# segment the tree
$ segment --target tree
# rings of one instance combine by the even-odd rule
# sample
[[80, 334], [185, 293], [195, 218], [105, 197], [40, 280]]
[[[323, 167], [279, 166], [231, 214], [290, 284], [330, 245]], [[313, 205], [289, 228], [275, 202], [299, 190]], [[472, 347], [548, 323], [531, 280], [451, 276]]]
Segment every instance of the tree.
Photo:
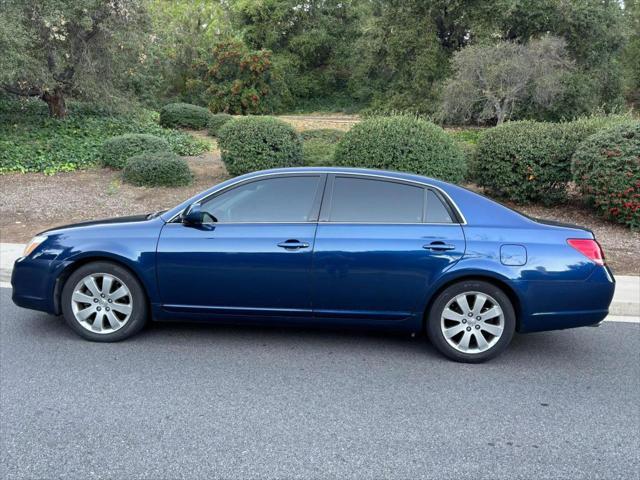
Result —
[[48, 104], [50, 116], [63, 119], [67, 113], [66, 100], [69, 95], [90, 99], [97, 103], [117, 96], [117, 81], [127, 72], [127, 65], [137, 61], [141, 42], [136, 41], [145, 26], [145, 12], [140, 0], [0, 0], [2, 13], [3, 32], [0, 36], [0, 46], [10, 54], [0, 56], [0, 87], [14, 95], [39, 98]]
[[265, 0], [258, 2], [251, 0], [233, 0], [228, 2], [228, 12], [233, 28], [252, 50], [268, 49], [273, 52], [274, 77], [281, 78], [284, 85], [278, 86], [284, 95], [289, 94], [298, 99], [306, 99], [327, 97], [344, 92], [351, 73], [349, 61], [354, 40], [359, 28], [358, 4], [361, 0]]
[[271, 91], [270, 87], [271, 75], [271, 52], [267, 50], [252, 51], [242, 42], [238, 40], [219, 41], [214, 45], [210, 53], [197, 60], [187, 75], [186, 82], [186, 93], [198, 103], [208, 103], [208, 107], [215, 112], [222, 112], [235, 114], [266, 113], [269, 109], [267, 104]]
[[626, 94], [629, 101], [633, 104], [640, 106], [640, 0], [625, 0], [625, 17], [628, 24], [631, 35], [623, 53], [622, 59], [623, 67], [625, 72]]
[[454, 54], [452, 64], [454, 75], [446, 84], [443, 101], [443, 113], [447, 119], [468, 121], [474, 119], [481, 121], [493, 120], [499, 125], [510, 118], [515, 107], [526, 99], [541, 105], [549, 105], [563, 92], [562, 76], [572, 68], [572, 62], [567, 56], [564, 39], [546, 36], [524, 45], [509, 41], [502, 41], [494, 45], [474, 45], [466, 47]]

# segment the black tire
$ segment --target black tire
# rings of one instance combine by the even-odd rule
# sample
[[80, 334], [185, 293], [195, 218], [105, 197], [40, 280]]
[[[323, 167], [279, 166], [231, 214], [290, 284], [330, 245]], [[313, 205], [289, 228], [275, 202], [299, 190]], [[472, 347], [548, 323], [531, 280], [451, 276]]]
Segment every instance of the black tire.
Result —
[[[458, 362], [471, 363], [480, 363], [495, 357], [504, 351], [511, 341], [516, 328], [516, 315], [512, 304], [507, 295], [499, 288], [488, 282], [476, 280], [469, 280], [456, 283], [448, 287], [437, 296], [429, 310], [426, 325], [427, 336], [438, 351], [450, 359]], [[488, 295], [497, 302], [503, 313], [503, 330], [497, 341], [487, 350], [476, 353], [466, 353], [458, 350], [448, 343], [441, 328], [441, 318], [446, 305], [459, 295], [470, 292], [476, 292]]]
[[[79, 335], [87, 340], [99, 342], [116, 342], [131, 337], [142, 329], [146, 323], [148, 315], [147, 297], [142, 286], [136, 277], [125, 268], [117, 264], [104, 261], [97, 261], [82, 266], [72, 273], [64, 284], [61, 296], [62, 313], [68, 325]], [[92, 274], [105, 274], [115, 276], [128, 288], [132, 298], [132, 306], [130, 315], [126, 322], [118, 329], [109, 333], [95, 333], [82, 326], [79, 320], [77, 320], [72, 308], [72, 295], [77, 284], [84, 278]]]

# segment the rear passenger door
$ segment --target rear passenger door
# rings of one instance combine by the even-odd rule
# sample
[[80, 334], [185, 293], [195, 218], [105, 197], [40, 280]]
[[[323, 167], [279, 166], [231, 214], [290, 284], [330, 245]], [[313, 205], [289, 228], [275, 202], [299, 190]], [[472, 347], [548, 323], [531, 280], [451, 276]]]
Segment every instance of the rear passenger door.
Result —
[[463, 233], [455, 215], [439, 192], [421, 185], [379, 177], [335, 174], [329, 176], [317, 231], [313, 256], [313, 308], [315, 316], [329, 318], [355, 318], [389, 320], [402, 320], [415, 314], [424, 302], [424, 295], [429, 284], [464, 254], [465, 244]]

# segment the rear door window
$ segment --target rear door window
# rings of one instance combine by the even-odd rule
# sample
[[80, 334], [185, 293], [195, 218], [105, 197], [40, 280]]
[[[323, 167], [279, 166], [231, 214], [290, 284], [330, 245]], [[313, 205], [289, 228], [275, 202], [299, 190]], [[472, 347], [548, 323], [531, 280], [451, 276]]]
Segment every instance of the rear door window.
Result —
[[328, 221], [332, 222], [355, 223], [421, 223], [423, 219], [425, 198], [424, 188], [390, 181], [337, 176], [334, 181]]

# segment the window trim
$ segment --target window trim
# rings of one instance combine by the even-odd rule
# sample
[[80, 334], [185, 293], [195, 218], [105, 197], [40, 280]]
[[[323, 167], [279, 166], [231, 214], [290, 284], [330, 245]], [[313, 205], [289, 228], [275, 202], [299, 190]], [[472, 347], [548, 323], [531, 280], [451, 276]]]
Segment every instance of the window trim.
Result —
[[[386, 181], [401, 183], [431, 189], [442, 197], [446, 207], [451, 208], [453, 223], [429, 223], [425, 222], [415, 223], [383, 223], [359, 222], [363, 224], [404, 225], [437, 225], [441, 226], [452, 225], [467, 225], [466, 219], [457, 205], [445, 190], [439, 187], [428, 183], [409, 179], [396, 178], [381, 174], [354, 172], [343, 171], [333, 172], [308, 170], [303, 172], [277, 172], [260, 174], [253, 177], [241, 180], [228, 185], [222, 189], [211, 193], [192, 203], [202, 203], [212, 197], [249, 182], [268, 177], [313, 176], [318, 175], [324, 177], [324, 187], [318, 189], [323, 191], [320, 213], [317, 221], [299, 222], [250, 222], [224, 223], [224, 225], [233, 224], [308, 224], [313, 223], [334, 224], [358, 224], [358, 222], [334, 222], [322, 221], [322, 208], [330, 193], [328, 189], [328, 177], [336, 175], [379, 179]], [[167, 223], [182, 223], [180, 217], [187, 207], [174, 215]]]
[[[329, 173], [325, 188], [325, 193], [318, 223], [325, 224], [387, 225], [437, 225], [441, 226], [452, 225], [462, 225], [466, 223], [461, 214], [457, 214], [458, 210], [452, 206], [453, 202], [447, 194], [433, 185], [402, 179], [398, 179], [379, 175], [337, 172], [338, 173]], [[364, 180], [382, 181], [390, 183], [396, 183], [423, 189], [423, 197], [422, 222], [383, 222], [361, 221], [331, 221], [329, 218], [333, 201], [333, 195], [335, 179], [339, 177], [360, 178]], [[451, 222], [426, 222], [428, 204], [427, 199], [428, 191], [432, 191], [442, 202], [444, 206], [447, 210], [452, 220]]]

